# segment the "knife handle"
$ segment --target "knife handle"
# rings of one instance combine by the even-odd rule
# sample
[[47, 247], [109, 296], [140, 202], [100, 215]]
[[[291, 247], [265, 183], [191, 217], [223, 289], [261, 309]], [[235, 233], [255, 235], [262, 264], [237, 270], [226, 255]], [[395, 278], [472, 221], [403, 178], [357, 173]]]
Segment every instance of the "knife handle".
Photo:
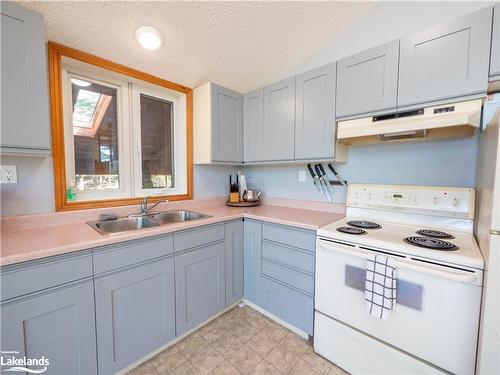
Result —
[[318, 164], [317, 164], [313, 166], [315, 167], [314, 168], [316, 172], [316, 173], [318, 176], [319, 177], [323, 176], [322, 175], [320, 170], [319, 169]]
[[307, 167], [313, 179], [316, 177], [317, 177], [316, 174], [310, 164], [307, 164]]
[[329, 163], [328, 165], [329, 169], [333, 172], [336, 177], [338, 173], [336, 171], [333, 166]]
[[319, 164], [318, 165], [318, 166], [322, 174], [322, 175], [326, 175], [326, 173], [321, 163]]

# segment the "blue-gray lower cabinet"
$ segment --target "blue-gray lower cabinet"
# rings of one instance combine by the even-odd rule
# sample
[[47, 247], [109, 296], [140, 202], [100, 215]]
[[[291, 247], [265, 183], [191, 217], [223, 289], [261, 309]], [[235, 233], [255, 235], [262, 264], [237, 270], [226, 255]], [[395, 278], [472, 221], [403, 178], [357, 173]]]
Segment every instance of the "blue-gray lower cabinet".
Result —
[[260, 304], [259, 298], [261, 267], [262, 237], [262, 225], [260, 222], [251, 220], [245, 220], [244, 225], [244, 295], [245, 299], [258, 305]]
[[225, 308], [225, 297], [226, 293], [225, 280], [225, 272], [226, 268], [225, 259], [225, 243], [222, 241], [201, 246], [189, 251], [175, 255], [175, 281], [176, 331], [177, 335], [181, 334], [201, 323]]
[[172, 256], [143, 263], [109, 274], [100, 275], [95, 278], [95, 289], [97, 332], [97, 343], [99, 363], [99, 374], [112, 374], [141, 358], [169, 341], [175, 337], [175, 307], [174, 260]]
[[298, 228], [255, 221], [246, 220], [244, 230], [245, 276], [245, 299], [261, 307], [272, 314], [311, 335], [313, 334], [314, 284], [315, 254], [315, 232]]
[[244, 245], [244, 229], [243, 231], [244, 223], [241, 219], [236, 221], [228, 222], [225, 226], [225, 238], [226, 286], [226, 307], [242, 299], [243, 297], [243, 290], [244, 260], [243, 262], [244, 253], [243, 249]]
[[19, 351], [15, 358], [39, 358], [44, 357], [50, 361], [44, 374], [80, 374], [85, 375], [97, 373], [94, 303], [94, 293], [92, 279], [80, 282], [69, 284], [7, 301], [2, 303], [1, 312], [2, 327], [1, 331], [2, 351]]

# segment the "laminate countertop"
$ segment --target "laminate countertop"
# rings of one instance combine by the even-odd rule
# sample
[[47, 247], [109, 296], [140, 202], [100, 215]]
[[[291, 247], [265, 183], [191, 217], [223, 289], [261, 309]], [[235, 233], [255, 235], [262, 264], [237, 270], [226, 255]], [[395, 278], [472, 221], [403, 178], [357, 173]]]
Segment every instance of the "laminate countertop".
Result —
[[158, 211], [178, 210], [183, 209], [210, 215], [210, 217], [186, 222], [175, 223], [110, 235], [102, 235], [89, 226], [86, 221], [96, 220], [100, 213], [118, 212], [119, 216], [125, 216], [127, 208], [105, 209], [84, 211], [80, 213], [70, 212], [2, 218], [1, 225], [1, 248], [0, 265], [4, 266], [13, 264], [111, 244], [156, 235], [164, 234], [197, 227], [241, 218], [245, 218], [315, 230], [332, 222], [344, 217], [344, 206], [340, 205], [327, 206], [323, 203], [312, 202], [308, 204], [304, 201], [270, 200], [260, 206], [243, 208], [226, 206], [222, 200], [213, 198], [195, 201], [175, 202], [159, 206]]

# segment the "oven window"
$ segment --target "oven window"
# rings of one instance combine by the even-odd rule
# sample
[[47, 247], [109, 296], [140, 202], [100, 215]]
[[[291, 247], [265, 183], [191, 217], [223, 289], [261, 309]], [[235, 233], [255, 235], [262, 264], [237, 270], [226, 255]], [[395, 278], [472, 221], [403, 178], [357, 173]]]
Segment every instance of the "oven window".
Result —
[[[399, 279], [397, 279], [397, 288], [396, 303], [419, 311], [422, 311], [422, 306], [423, 286]], [[345, 285], [363, 292], [365, 291], [366, 269], [361, 268], [348, 265], [345, 266]]]

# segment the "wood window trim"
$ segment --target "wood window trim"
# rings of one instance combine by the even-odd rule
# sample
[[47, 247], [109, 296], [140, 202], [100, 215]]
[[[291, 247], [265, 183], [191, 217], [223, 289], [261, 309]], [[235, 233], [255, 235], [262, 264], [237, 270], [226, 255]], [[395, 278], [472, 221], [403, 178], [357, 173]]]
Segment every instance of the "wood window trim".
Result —
[[156, 196], [150, 198], [151, 202], [167, 199], [171, 201], [190, 200], [193, 196], [193, 157], [192, 140], [193, 136], [192, 121], [193, 95], [192, 89], [134, 69], [54, 42], [48, 41], [49, 89], [51, 114], [52, 152], [54, 172], [55, 201], [56, 211], [65, 211], [120, 206], [138, 204], [143, 198], [123, 198], [74, 202], [67, 202], [67, 196], [64, 133], [63, 99], [62, 80], [62, 58], [66, 57], [102, 68], [159, 86], [186, 94], [187, 179], [187, 194]]

